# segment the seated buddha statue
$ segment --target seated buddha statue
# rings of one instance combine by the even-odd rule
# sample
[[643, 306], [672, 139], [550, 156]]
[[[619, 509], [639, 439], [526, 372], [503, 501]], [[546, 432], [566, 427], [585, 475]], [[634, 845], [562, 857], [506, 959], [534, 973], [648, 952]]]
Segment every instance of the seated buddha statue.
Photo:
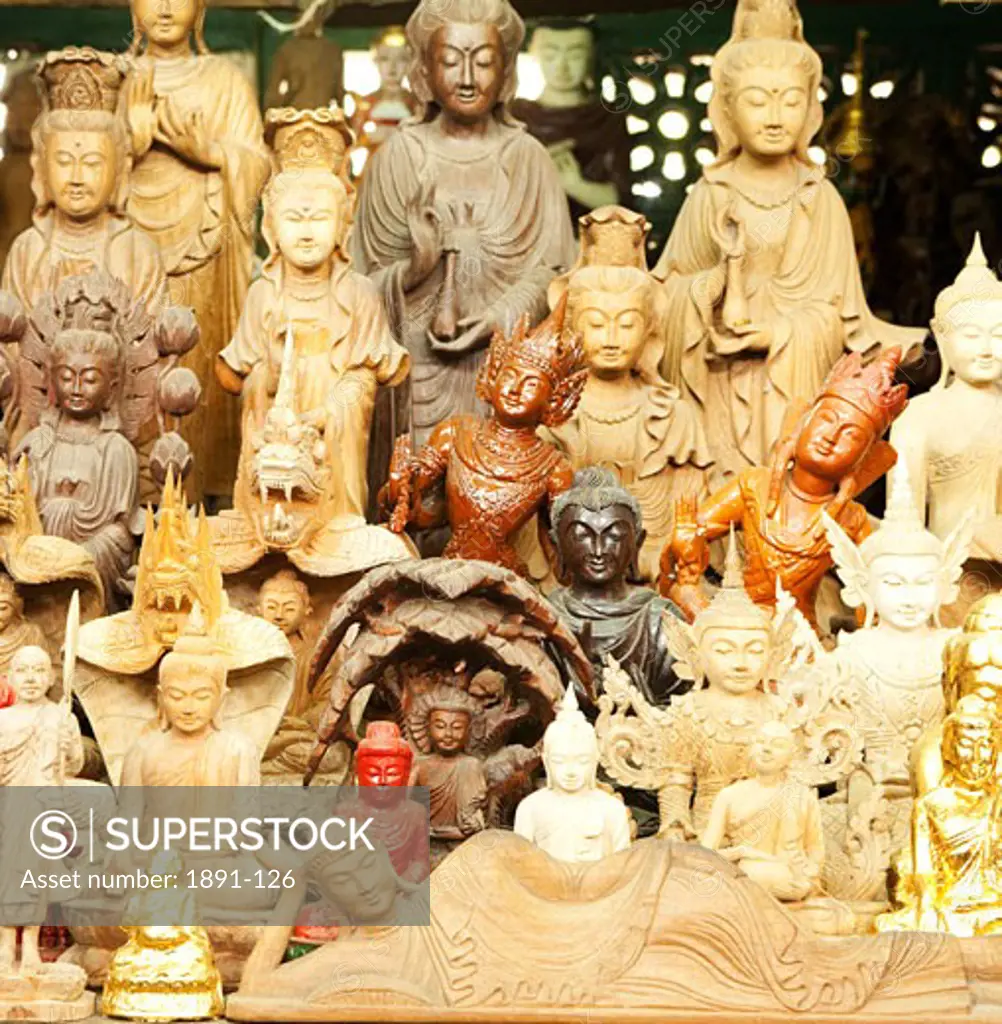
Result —
[[801, 901], [818, 891], [825, 848], [820, 806], [816, 790], [790, 777], [790, 768], [796, 754], [797, 742], [791, 728], [779, 721], [768, 721], [761, 725], [750, 753], [751, 776], [731, 783], [719, 792], [713, 802], [708, 823], [700, 839], [701, 845], [716, 851], [781, 901]]
[[999, 851], [1002, 837], [1002, 815], [1000, 811], [998, 765], [1002, 750], [1002, 733], [995, 703], [974, 694], [963, 695], [943, 724], [941, 748], [943, 775], [938, 785], [918, 797], [913, 808], [909, 866], [911, 871], [900, 879], [896, 895], [901, 908], [877, 918], [877, 929], [883, 932], [902, 929], [945, 932], [962, 937], [1002, 935], [1002, 864]]
[[47, 641], [40, 626], [26, 618], [24, 614], [24, 602], [13, 579], [6, 572], [0, 572], [0, 679], [8, 676], [12, 661], [19, 649], [26, 646], [47, 647]]
[[627, 848], [631, 840], [630, 816], [623, 800], [599, 788], [596, 780], [599, 757], [595, 730], [579, 709], [573, 685], [567, 687], [558, 715], [547, 727], [543, 739], [543, 761], [546, 772], [546, 787], [535, 791], [520, 802], [515, 814], [514, 831], [556, 859], [575, 863], [598, 860]]
[[338, 576], [414, 555], [409, 543], [384, 528], [366, 525], [368, 440], [378, 387], [399, 385], [407, 376], [411, 361], [406, 350], [394, 340], [377, 290], [364, 276], [352, 270], [345, 245], [353, 214], [354, 190], [348, 178], [347, 152], [353, 138], [340, 109], [297, 110], [286, 108], [266, 112], [266, 138], [277, 164], [263, 196], [263, 233], [269, 249], [261, 277], [251, 285], [234, 337], [217, 358], [216, 374], [223, 387], [242, 398], [241, 447], [233, 510], [212, 519], [213, 542], [225, 574], [248, 569], [270, 551], [282, 551], [296, 568], [316, 577]]

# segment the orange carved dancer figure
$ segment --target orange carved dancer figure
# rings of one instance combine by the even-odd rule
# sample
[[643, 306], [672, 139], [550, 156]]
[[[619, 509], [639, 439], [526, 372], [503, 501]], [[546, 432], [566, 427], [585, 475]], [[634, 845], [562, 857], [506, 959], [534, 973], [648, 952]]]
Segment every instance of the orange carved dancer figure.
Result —
[[[414, 457], [407, 439], [400, 440], [394, 453], [389, 480], [379, 496], [384, 509], [393, 508], [390, 527], [400, 533], [408, 523], [422, 529], [448, 524], [452, 531], [444, 556], [493, 562], [526, 576], [527, 567], [515, 548], [514, 535], [538, 512], [546, 512], [553, 497], [570, 487], [574, 471], [569, 461], [551, 444], [536, 436], [538, 426], [557, 427], [570, 417], [579, 400], [587, 376], [579, 366], [582, 356], [581, 339], [564, 328], [566, 296], [543, 323], [530, 332], [526, 317], [519, 322], [509, 339], [496, 332], [477, 382], [477, 395], [493, 409], [487, 418], [466, 416], [449, 419], [435, 428], [427, 444]], [[544, 515], [540, 519], [542, 542], [546, 544]]]
[[727, 533], [732, 522], [745, 532], [745, 587], [757, 605], [775, 605], [777, 579], [794, 598], [802, 612], [817, 630], [815, 603], [819, 582], [833, 563], [820, 512], [824, 508], [858, 544], [871, 531], [865, 509], [853, 499], [896, 462], [895, 450], [881, 438], [907, 403], [907, 388], [894, 382], [902, 351], [891, 347], [865, 367], [857, 353], [842, 357], [830, 373], [813, 405], [789, 418], [792, 427], [784, 431], [768, 466], [747, 468], [699, 506], [690, 498], [677, 502], [675, 529], [661, 556], [659, 586], [692, 619], [708, 601], [699, 584], [709, 561], [709, 543]]

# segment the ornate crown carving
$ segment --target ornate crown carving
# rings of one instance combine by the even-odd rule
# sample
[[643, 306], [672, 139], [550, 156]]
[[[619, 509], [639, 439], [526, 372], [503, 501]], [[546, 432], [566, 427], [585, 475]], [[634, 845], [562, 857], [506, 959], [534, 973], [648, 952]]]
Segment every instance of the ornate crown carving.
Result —
[[598, 265], [602, 266], [633, 267], [647, 272], [646, 243], [651, 226], [647, 218], [640, 214], [620, 206], [604, 206], [580, 217], [581, 254], [578, 263], [579, 267]]
[[942, 327], [948, 315], [954, 308], [971, 304], [1002, 301], [1002, 284], [990, 266], [983, 249], [979, 231], [975, 235], [971, 251], [964, 266], [953, 283], [943, 290], [936, 299], [933, 326], [938, 329]]
[[497, 371], [507, 360], [531, 365], [543, 373], [554, 387], [575, 371], [581, 363], [583, 355], [583, 344], [581, 338], [564, 326], [567, 298], [565, 294], [548, 317], [533, 330], [529, 330], [527, 317], [520, 318], [509, 338], [497, 333], [490, 346], [489, 361]]
[[875, 360], [864, 367], [859, 353], [853, 353], [843, 356], [835, 365], [824, 384], [818, 401], [826, 397], [836, 397], [848, 402], [866, 415], [878, 428], [876, 436], [882, 436], [907, 403], [907, 385], [895, 384], [895, 374], [901, 361], [902, 353], [900, 347], [893, 347], [882, 352]]
[[755, 39], [781, 39], [803, 41], [803, 23], [796, 4], [796, 0], [738, 0], [734, 18], [731, 42]]
[[117, 55], [87, 47], [72, 47], [48, 53], [39, 63], [37, 71], [47, 110], [100, 111], [115, 113], [118, 107], [120, 90], [126, 74], [126, 66], [122, 58]]
[[340, 177], [343, 173], [348, 152], [354, 140], [343, 111], [336, 107], [301, 110], [293, 108], [272, 108], [265, 113], [265, 140], [272, 150], [280, 172], [291, 170], [325, 169]]

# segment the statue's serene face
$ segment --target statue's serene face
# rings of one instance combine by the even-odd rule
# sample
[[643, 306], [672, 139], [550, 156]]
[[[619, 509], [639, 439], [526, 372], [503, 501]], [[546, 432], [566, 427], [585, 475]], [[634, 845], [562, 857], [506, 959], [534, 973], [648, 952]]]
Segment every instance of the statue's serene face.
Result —
[[598, 753], [594, 734], [588, 729], [561, 728], [559, 724], [555, 727], [558, 735], [551, 741], [552, 745], [544, 755], [544, 763], [547, 779], [553, 789], [567, 793], [575, 793], [593, 785], [598, 762]]
[[260, 594], [259, 612], [261, 617], [277, 626], [287, 636], [294, 635], [302, 629], [309, 611], [309, 606], [300, 589], [283, 580], [276, 583], [266, 583]]
[[768, 630], [714, 627], [707, 630], [702, 636], [699, 643], [699, 653], [710, 686], [737, 695], [751, 692], [763, 681], [768, 666], [771, 648], [771, 638]]
[[361, 843], [353, 850], [348, 849], [333, 855], [319, 867], [317, 881], [324, 895], [356, 925], [379, 922], [391, 913], [398, 893], [398, 879], [386, 849], [382, 844], [374, 843], [375, 849], [370, 851]]
[[753, 744], [750, 756], [752, 765], [756, 774], [768, 777], [774, 777], [783, 773], [792, 762], [796, 749], [795, 740], [789, 730], [781, 726], [766, 725], [762, 728]]
[[571, 507], [561, 516], [558, 539], [562, 562], [572, 580], [594, 587], [604, 587], [625, 578], [636, 558], [637, 540], [634, 519], [629, 509], [621, 505], [612, 505], [597, 511], [578, 506]]
[[170, 725], [182, 733], [196, 734], [208, 729], [222, 701], [221, 688], [212, 680], [207, 678], [201, 666], [193, 667], [181, 665], [165, 660], [160, 669], [159, 694], [160, 706]]
[[356, 776], [358, 785], [368, 787], [402, 787], [407, 785], [410, 769], [410, 759], [405, 755], [392, 752], [367, 750], [364, 746], [359, 748], [356, 758]]
[[50, 658], [44, 650], [38, 647], [31, 646], [20, 649], [13, 658], [10, 669], [10, 682], [17, 695], [17, 703], [26, 704], [36, 703], [44, 699], [52, 683], [52, 670]]
[[958, 378], [974, 385], [982, 385], [1002, 379], [1002, 302], [998, 301], [963, 302], [950, 311], [937, 333], [938, 340], [949, 367]]
[[516, 360], [510, 360], [502, 366], [495, 381], [493, 405], [498, 419], [503, 425], [514, 427], [533, 426], [540, 423], [552, 393], [550, 382], [540, 370], [529, 364], [523, 364]]
[[275, 217], [277, 243], [283, 257], [299, 269], [308, 271], [326, 267], [340, 239], [343, 216], [343, 198], [331, 187], [323, 187], [324, 179], [306, 175], [298, 185], [294, 184], [284, 188], [277, 198]]
[[586, 28], [557, 29], [541, 27], [533, 34], [531, 51], [538, 60], [541, 74], [547, 86], [561, 92], [569, 92], [581, 89], [585, 86], [594, 65], [595, 52], [593, 34]]
[[15, 594], [5, 589], [0, 589], [0, 633], [5, 632], [20, 616], [19, 602]]
[[75, 220], [87, 220], [109, 207], [115, 188], [118, 163], [114, 139], [109, 131], [71, 131], [62, 129], [46, 131], [44, 138], [44, 166], [49, 193], [57, 208], [65, 215]]
[[375, 48], [374, 60], [380, 79], [380, 84], [383, 89], [395, 90], [400, 88], [408, 72], [411, 58], [411, 50], [405, 46], [392, 46], [384, 43]]
[[470, 726], [470, 718], [467, 712], [458, 710], [434, 709], [429, 716], [429, 733], [435, 751], [449, 757], [463, 752], [465, 748]]
[[453, 22], [437, 29], [432, 38], [426, 58], [427, 77], [434, 99], [446, 114], [460, 124], [472, 124], [482, 121], [489, 116], [499, 101], [504, 82], [505, 66], [501, 36], [495, 25]]
[[874, 441], [874, 426], [867, 416], [849, 402], [835, 396], [825, 396], [813, 409], [797, 440], [795, 459], [802, 468], [823, 479], [836, 483], [858, 465], [867, 454]]
[[995, 744], [991, 719], [987, 717], [983, 719], [965, 718], [953, 724], [951, 740], [947, 745], [945, 760], [952, 764], [962, 779], [975, 785], [984, 783], [993, 777], [997, 752]]
[[71, 349], [61, 354], [52, 370], [52, 382], [57, 406], [69, 416], [75, 419], [87, 419], [98, 415], [108, 407], [114, 386], [114, 376], [110, 360], [98, 353]]
[[132, 9], [135, 17], [144, 33], [150, 41], [161, 47], [175, 46], [187, 39], [194, 27], [198, 11], [198, 0], [132, 0]]
[[925, 626], [932, 618], [939, 606], [941, 594], [940, 578], [942, 566], [939, 558], [932, 554], [900, 555], [889, 554], [876, 557], [870, 567], [868, 593], [879, 621], [899, 630], [908, 631]]
[[729, 111], [741, 148], [758, 157], [773, 158], [793, 152], [805, 126], [809, 110], [808, 83], [806, 75], [796, 67], [751, 66], [740, 73]]
[[575, 311], [574, 328], [582, 337], [586, 362], [591, 372], [601, 377], [615, 377], [629, 372], [636, 366], [643, 352], [648, 330], [648, 324], [643, 292], [637, 291], [620, 294], [596, 291], [588, 293]]

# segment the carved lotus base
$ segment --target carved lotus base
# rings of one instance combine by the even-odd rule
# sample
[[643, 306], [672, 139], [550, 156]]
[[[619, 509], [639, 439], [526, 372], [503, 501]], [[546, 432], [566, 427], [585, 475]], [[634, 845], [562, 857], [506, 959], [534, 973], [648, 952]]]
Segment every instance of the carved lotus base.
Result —
[[0, 1020], [66, 1021], [80, 1020], [94, 1014], [94, 994], [86, 991], [86, 976], [84, 970], [66, 963], [44, 963], [39, 970], [30, 972], [16, 972], [0, 975]]

